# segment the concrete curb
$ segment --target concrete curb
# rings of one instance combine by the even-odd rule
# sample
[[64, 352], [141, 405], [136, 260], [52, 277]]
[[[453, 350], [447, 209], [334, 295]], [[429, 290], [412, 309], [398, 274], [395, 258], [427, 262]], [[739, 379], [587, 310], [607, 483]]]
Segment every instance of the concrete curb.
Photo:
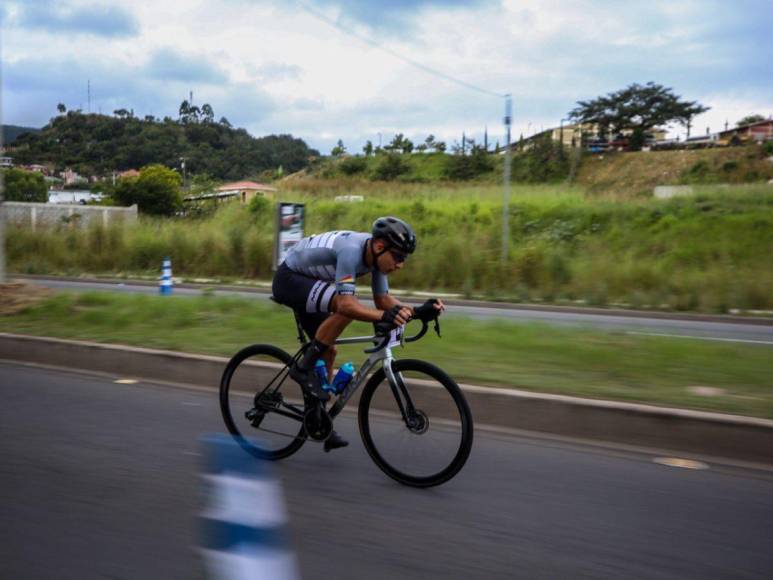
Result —
[[[470, 404], [476, 423], [500, 427], [623, 444], [673, 450], [773, 465], [773, 420], [619, 402], [592, 400], [573, 397], [467, 385], [461, 385]], [[0, 359], [88, 370], [159, 381], [189, 384], [217, 389], [227, 358], [115, 345], [0, 333]]]

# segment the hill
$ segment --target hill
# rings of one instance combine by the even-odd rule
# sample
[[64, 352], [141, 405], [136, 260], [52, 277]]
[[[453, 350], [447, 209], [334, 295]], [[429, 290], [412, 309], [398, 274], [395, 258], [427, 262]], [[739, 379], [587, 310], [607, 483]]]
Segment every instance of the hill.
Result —
[[319, 155], [317, 151], [309, 148], [305, 142], [290, 135], [272, 135], [256, 138], [243, 129], [234, 128], [223, 118], [219, 123], [207, 118], [200, 120], [174, 120], [168, 117], [162, 120], [151, 117], [140, 119], [125, 111], [117, 111], [115, 116], [85, 114], [79, 111], [71, 111], [54, 118], [38, 132], [18, 136], [8, 151], [16, 163], [51, 163], [59, 170], [68, 167], [83, 175], [106, 175], [112, 172], [138, 168], [153, 163], [158, 163], [171, 167], [181, 167], [181, 159], [185, 159], [188, 174], [207, 174], [218, 179], [232, 180], [256, 175], [263, 171], [281, 168], [290, 173], [307, 167], [311, 156]]
[[599, 155], [586, 155], [580, 164], [575, 183], [585, 187], [588, 192], [603, 194], [648, 195], [656, 185], [685, 184], [753, 183], [766, 181], [773, 178], [773, 164], [768, 159], [770, 153], [765, 147], [752, 145], [743, 147], [729, 147], [708, 149], [615, 153]]
[[[584, 153], [579, 161], [573, 183], [582, 186], [588, 193], [629, 197], [650, 195], [657, 185], [688, 184], [702, 185], [760, 183], [773, 179], [773, 164], [768, 160], [772, 153], [770, 144], [766, 146], [753, 145], [707, 149], [603, 153], [599, 154]], [[316, 188], [331, 189], [325, 183], [333, 184], [334, 188], [346, 183], [359, 187], [366, 181], [392, 181], [407, 183], [440, 183], [472, 181], [479, 184], [493, 184], [502, 182], [503, 155], [488, 154], [486, 164], [469, 173], [471, 157], [436, 152], [395, 155], [349, 156], [319, 159], [307, 169], [286, 179], [294, 187], [303, 188], [303, 182], [313, 183]], [[559, 183], [566, 181], [570, 175], [573, 152], [565, 149], [562, 155], [556, 144], [543, 143], [531, 149], [513, 154], [511, 169], [512, 182], [516, 184]]]
[[40, 132], [39, 128], [28, 127], [12, 125], [0, 125], [1, 134], [2, 138], [2, 142], [5, 146], [13, 144], [17, 137], [25, 133], [31, 133]]

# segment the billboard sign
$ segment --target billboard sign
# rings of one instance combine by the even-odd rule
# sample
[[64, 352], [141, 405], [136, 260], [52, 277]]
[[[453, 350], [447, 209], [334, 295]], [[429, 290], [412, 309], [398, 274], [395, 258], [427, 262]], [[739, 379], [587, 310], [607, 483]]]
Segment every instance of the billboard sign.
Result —
[[303, 238], [305, 218], [305, 208], [304, 204], [281, 202], [277, 204], [277, 223], [274, 248], [274, 268], [276, 269], [284, 260], [288, 251]]

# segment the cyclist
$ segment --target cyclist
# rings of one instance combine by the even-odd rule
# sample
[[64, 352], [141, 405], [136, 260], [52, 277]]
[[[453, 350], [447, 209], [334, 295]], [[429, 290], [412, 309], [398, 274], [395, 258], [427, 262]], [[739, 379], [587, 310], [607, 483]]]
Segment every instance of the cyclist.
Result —
[[[404, 305], [388, 293], [387, 275], [403, 267], [407, 258], [416, 249], [416, 237], [411, 227], [404, 221], [395, 217], [379, 217], [374, 223], [370, 234], [350, 231], [332, 231], [303, 238], [289, 252], [274, 276], [272, 290], [276, 301], [294, 309], [306, 333], [312, 340], [303, 357], [290, 368], [290, 376], [300, 384], [306, 393], [313, 395], [324, 404], [329, 398], [313, 369], [318, 358], [324, 359], [330, 379], [336, 354], [334, 343], [351, 321], [384, 322], [401, 327], [413, 317], [430, 320], [445, 309], [441, 300], [429, 299], [423, 305], [415, 308]], [[355, 278], [371, 272], [371, 284], [375, 309], [365, 306], [356, 298]], [[346, 441], [334, 431], [324, 444], [325, 451], [348, 445]]]

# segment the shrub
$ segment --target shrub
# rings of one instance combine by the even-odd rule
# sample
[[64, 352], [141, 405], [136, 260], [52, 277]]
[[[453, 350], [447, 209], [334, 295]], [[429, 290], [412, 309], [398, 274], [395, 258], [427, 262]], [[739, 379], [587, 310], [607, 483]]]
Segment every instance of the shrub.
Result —
[[367, 168], [367, 162], [365, 158], [356, 156], [351, 156], [344, 159], [339, 165], [341, 172], [349, 176], [364, 172]]
[[489, 172], [493, 169], [493, 164], [487, 152], [481, 147], [474, 145], [469, 155], [453, 155], [447, 157], [444, 172], [446, 177], [453, 180], [468, 180]]
[[48, 200], [47, 188], [43, 176], [39, 173], [10, 168], [2, 172], [2, 177], [4, 181], [4, 198], [8, 201], [31, 202], [46, 203]]
[[373, 175], [373, 179], [377, 180], [390, 181], [408, 172], [410, 168], [400, 155], [391, 153], [382, 156], [375, 168]]
[[512, 161], [512, 173], [514, 181], [535, 182], [552, 182], [565, 179], [569, 174], [569, 157], [559, 143], [553, 142], [549, 134], [544, 137], [536, 140], [531, 148], [515, 156]]

